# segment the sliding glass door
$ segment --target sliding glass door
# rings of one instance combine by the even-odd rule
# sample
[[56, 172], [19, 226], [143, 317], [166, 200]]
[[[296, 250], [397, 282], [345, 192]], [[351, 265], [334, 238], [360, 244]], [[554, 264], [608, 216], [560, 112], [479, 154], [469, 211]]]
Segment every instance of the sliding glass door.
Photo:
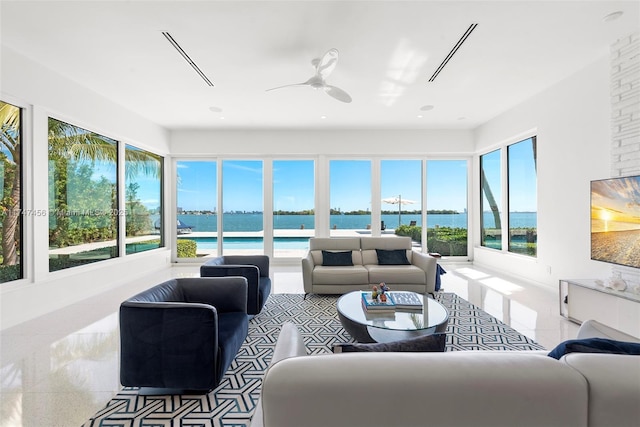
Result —
[[263, 196], [263, 160], [222, 160], [222, 177], [223, 235], [223, 253], [228, 254], [264, 254]]
[[273, 160], [273, 224], [274, 234], [273, 253], [275, 257], [303, 257], [308, 250], [308, 238], [315, 234], [315, 216], [314, 212], [315, 190], [315, 166], [313, 160]]
[[[394, 230], [398, 232], [402, 226], [409, 227], [418, 227], [422, 225], [422, 177], [422, 162], [418, 160], [381, 160], [381, 192], [382, 196], [381, 203], [381, 224], [385, 231], [390, 232]], [[409, 230], [402, 230], [403, 234]]]
[[329, 176], [330, 188], [330, 236], [344, 236], [353, 234], [355, 230], [362, 230], [371, 229], [371, 160], [331, 160]]
[[468, 211], [467, 207], [468, 189], [468, 162], [464, 160], [428, 160], [427, 165], [426, 183], [427, 203], [427, 247], [430, 252], [437, 252], [444, 256], [466, 256], [468, 251]]
[[216, 256], [218, 251], [217, 230], [218, 210], [217, 161], [209, 161], [181, 160], [176, 162], [176, 185], [177, 191], [176, 232], [177, 258], [194, 258], [204, 256]]

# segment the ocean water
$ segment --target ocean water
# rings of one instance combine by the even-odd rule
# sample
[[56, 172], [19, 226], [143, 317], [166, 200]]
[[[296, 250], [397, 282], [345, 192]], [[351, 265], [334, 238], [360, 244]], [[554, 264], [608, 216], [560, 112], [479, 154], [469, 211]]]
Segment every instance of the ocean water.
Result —
[[[259, 231], [263, 229], [263, 214], [223, 214], [224, 231], [237, 231], [242, 232]], [[468, 228], [468, 220], [466, 212], [459, 214], [431, 214], [427, 216], [427, 228], [439, 227]], [[303, 226], [307, 229], [314, 229], [314, 215], [275, 215], [274, 220], [274, 229], [299, 229]], [[371, 215], [331, 215], [331, 227], [338, 229], [366, 229], [371, 222]], [[193, 227], [193, 231], [210, 232], [217, 232], [217, 215], [178, 215], [178, 219], [184, 223]], [[535, 228], [537, 224], [536, 220], [537, 216], [535, 212], [517, 212], [511, 214], [511, 227], [528, 227]], [[398, 214], [392, 215], [382, 215], [381, 218], [387, 228], [396, 228], [399, 223]], [[402, 225], [409, 225], [411, 221], [416, 221], [417, 225], [421, 225], [421, 215], [415, 215], [403, 214], [401, 218]], [[494, 221], [492, 213], [485, 212], [484, 217], [485, 225], [491, 227]], [[504, 214], [502, 221], [508, 220]]]

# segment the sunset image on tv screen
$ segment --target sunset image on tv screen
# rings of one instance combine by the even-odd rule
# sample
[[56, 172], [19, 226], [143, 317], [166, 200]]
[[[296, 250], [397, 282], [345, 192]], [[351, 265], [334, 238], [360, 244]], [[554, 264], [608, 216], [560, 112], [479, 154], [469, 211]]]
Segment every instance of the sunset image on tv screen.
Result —
[[634, 176], [591, 181], [591, 259], [640, 268], [640, 176]]

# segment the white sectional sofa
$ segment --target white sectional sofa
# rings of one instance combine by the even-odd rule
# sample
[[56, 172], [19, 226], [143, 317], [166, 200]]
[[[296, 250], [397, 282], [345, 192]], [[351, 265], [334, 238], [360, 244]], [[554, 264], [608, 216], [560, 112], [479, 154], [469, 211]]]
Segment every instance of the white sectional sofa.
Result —
[[[356, 290], [367, 290], [383, 281], [393, 290], [414, 291], [422, 294], [435, 292], [437, 260], [427, 254], [413, 250], [410, 237], [388, 236], [386, 237], [354, 237], [310, 238], [310, 248], [306, 257], [302, 259], [303, 280], [305, 293], [330, 294], [342, 294]], [[405, 252], [409, 264], [379, 265], [377, 249], [388, 251], [400, 250]], [[352, 265], [324, 265], [323, 251], [336, 253], [350, 251]]]
[[[635, 427], [640, 425], [640, 356], [605, 354], [570, 353], [557, 360], [547, 356], [547, 351], [457, 351], [437, 353], [353, 353], [318, 355], [306, 355], [303, 340], [295, 326], [289, 323], [282, 326], [270, 367], [263, 380], [260, 400], [250, 427], [327, 427], [502, 426], [544, 426]], [[639, 340], [593, 322], [585, 322], [577, 338], [600, 337], [621, 340]]]

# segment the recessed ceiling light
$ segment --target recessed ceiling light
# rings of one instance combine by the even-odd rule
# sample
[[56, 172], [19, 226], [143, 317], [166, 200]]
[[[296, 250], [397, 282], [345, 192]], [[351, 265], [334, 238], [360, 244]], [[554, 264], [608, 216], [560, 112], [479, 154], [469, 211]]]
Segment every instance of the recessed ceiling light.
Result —
[[225, 120], [225, 117], [224, 116], [220, 116], [219, 119], [221, 120]]
[[209, 107], [209, 110], [213, 112], [219, 113], [223, 111], [222, 108], [214, 106], [210, 106], [212, 107]]
[[325, 115], [321, 115], [320, 117], [321, 119], [325, 119], [328, 117]]
[[421, 111], [428, 111], [433, 109], [435, 107], [432, 105], [425, 105], [420, 108]]
[[624, 12], [622, 11], [615, 11], [604, 16], [603, 19], [604, 22], [608, 22], [613, 21], [619, 18], [623, 15]]
[[416, 118], [421, 118], [425, 117], [421, 114], [416, 116], [418, 117]]

